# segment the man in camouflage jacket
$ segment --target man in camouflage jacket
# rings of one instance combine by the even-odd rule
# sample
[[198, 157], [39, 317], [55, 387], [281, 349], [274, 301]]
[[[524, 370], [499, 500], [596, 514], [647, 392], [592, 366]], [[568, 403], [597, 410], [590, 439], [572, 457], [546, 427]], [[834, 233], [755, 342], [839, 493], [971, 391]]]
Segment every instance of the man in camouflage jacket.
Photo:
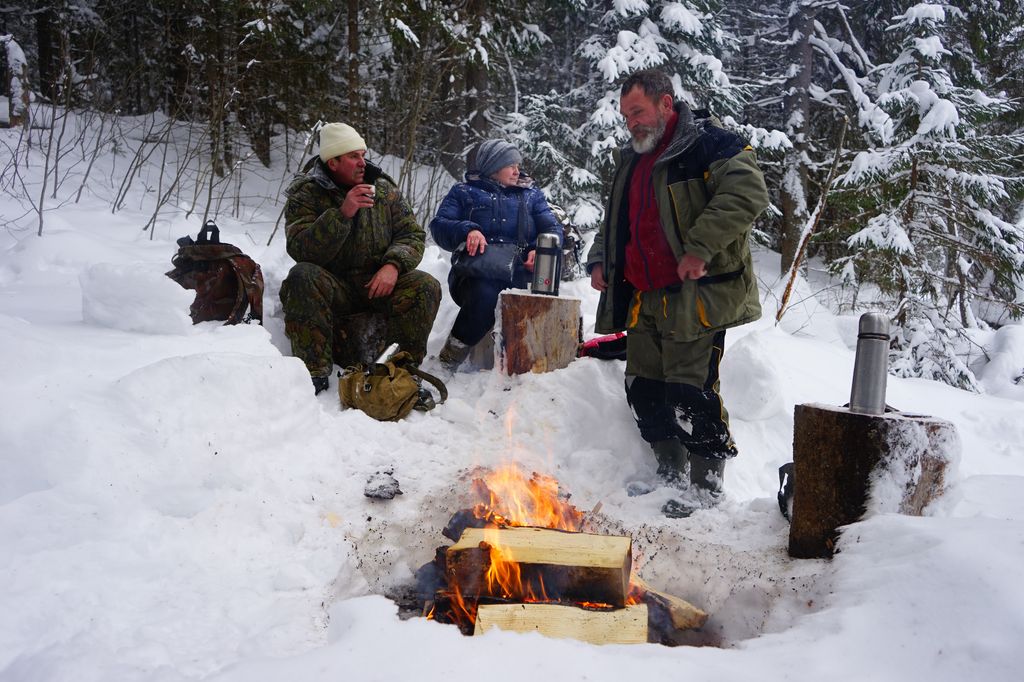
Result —
[[[419, 363], [426, 353], [426, 344], [441, 298], [440, 284], [431, 275], [415, 269], [423, 256], [425, 234], [393, 180], [365, 161], [366, 144], [354, 129], [342, 122], [325, 125], [320, 131], [320, 158], [288, 187], [285, 211], [287, 251], [296, 262], [282, 285], [280, 295], [293, 354], [307, 364], [317, 393], [326, 388], [333, 365], [332, 350], [336, 342], [359, 343], [366, 340], [337, 338], [339, 320], [354, 313], [372, 312], [387, 317], [387, 342], [396, 342]], [[360, 349], [352, 355], [366, 355]]]
[[[621, 87], [620, 108], [632, 136], [631, 146], [621, 149], [604, 223], [587, 257], [592, 286], [601, 292], [595, 330], [604, 333], [627, 330], [626, 393], [643, 438], [650, 443], [658, 460], [658, 474], [669, 484], [685, 487], [684, 476], [689, 470], [689, 487], [700, 504], [713, 504], [721, 495], [725, 461], [737, 454], [719, 391], [719, 364], [723, 353], [725, 330], [760, 318], [760, 307], [748, 240], [753, 221], [770, 201], [751, 148], [738, 136], [721, 128], [712, 118], [696, 118], [686, 105], [674, 100], [672, 83], [664, 73], [649, 69], [632, 75]], [[666, 504], [665, 513], [675, 516], [688, 515], [698, 506], [676, 501]]]

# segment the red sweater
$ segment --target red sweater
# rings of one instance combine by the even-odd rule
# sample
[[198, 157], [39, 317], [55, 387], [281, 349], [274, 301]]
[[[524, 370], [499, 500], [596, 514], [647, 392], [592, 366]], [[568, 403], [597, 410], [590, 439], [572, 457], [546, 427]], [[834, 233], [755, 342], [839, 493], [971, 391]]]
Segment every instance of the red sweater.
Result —
[[637, 290], [648, 291], [681, 283], [676, 271], [678, 263], [669, 245], [661, 224], [652, 181], [653, 166], [672, 140], [679, 116], [673, 111], [661, 140], [652, 152], [640, 155], [633, 170], [628, 191], [630, 238], [625, 250], [625, 277]]

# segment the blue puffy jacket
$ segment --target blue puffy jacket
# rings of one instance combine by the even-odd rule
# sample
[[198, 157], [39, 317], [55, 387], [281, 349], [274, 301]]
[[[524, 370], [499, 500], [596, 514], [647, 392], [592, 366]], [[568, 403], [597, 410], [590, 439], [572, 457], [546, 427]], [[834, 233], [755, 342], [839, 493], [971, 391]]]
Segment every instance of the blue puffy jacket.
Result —
[[551, 211], [541, 190], [531, 187], [512, 186], [506, 187], [490, 179], [467, 176], [467, 180], [452, 187], [440, 205], [436, 214], [429, 226], [435, 242], [443, 249], [452, 251], [465, 242], [470, 230], [479, 229], [489, 242], [516, 242], [518, 238], [518, 219], [521, 203], [524, 198], [530, 219], [526, 223], [525, 240], [531, 249], [535, 247], [537, 235], [543, 232], [556, 234], [562, 243], [562, 227]]

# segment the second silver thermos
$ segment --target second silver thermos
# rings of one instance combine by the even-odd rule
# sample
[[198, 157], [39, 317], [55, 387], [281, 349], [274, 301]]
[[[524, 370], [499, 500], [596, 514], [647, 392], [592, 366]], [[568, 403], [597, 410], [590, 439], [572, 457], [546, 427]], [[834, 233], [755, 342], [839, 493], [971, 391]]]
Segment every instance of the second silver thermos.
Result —
[[885, 412], [888, 359], [890, 338], [888, 317], [880, 313], [864, 313], [859, 320], [859, 330], [850, 403], [850, 411], [879, 416]]

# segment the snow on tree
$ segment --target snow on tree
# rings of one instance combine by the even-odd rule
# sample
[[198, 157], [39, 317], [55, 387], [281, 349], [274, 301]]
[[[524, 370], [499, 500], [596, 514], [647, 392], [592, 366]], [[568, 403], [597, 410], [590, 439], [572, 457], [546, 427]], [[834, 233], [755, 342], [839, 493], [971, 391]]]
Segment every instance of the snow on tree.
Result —
[[[928, 0], [910, 6], [892, 19], [887, 32], [898, 40], [898, 51], [876, 71], [878, 103], [893, 125], [867, 126], [877, 146], [858, 153], [841, 182], [855, 192], [867, 212], [863, 227], [846, 240], [850, 253], [832, 263], [835, 270], [876, 285], [899, 301], [896, 318], [901, 328], [893, 344], [894, 367], [901, 375], [932, 377], [967, 388], [975, 388], [974, 376], [959, 360], [949, 334], [978, 324], [972, 306], [980, 299], [1000, 298], [1003, 291], [1016, 291], [1024, 271], [1024, 233], [1005, 213], [1010, 197], [1021, 186], [1024, 137], [1019, 133], [992, 133], [985, 124], [1010, 108], [1011, 103], [999, 93], [986, 93], [977, 78], [976, 59], [969, 44], [960, 38], [967, 35], [966, 15], [955, 7]], [[1024, 311], [1012, 299], [1001, 298], [1017, 317]], [[932, 340], [924, 345], [920, 340], [922, 332]]]
[[612, 84], [641, 69], [658, 67], [667, 72], [672, 80], [677, 98], [694, 108], [708, 108], [719, 115], [740, 113], [745, 94], [743, 88], [733, 83], [725, 71], [721, 57], [736, 45], [735, 37], [725, 31], [720, 18], [721, 4], [715, 0], [685, 0], [681, 1], [645, 0], [613, 0], [612, 7], [600, 20], [600, 32], [588, 39], [581, 48], [581, 55], [590, 61], [605, 86], [590, 119], [593, 152], [603, 166], [611, 163], [611, 150], [628, 140], [629, 135], [618, 112], [618, 91]]

